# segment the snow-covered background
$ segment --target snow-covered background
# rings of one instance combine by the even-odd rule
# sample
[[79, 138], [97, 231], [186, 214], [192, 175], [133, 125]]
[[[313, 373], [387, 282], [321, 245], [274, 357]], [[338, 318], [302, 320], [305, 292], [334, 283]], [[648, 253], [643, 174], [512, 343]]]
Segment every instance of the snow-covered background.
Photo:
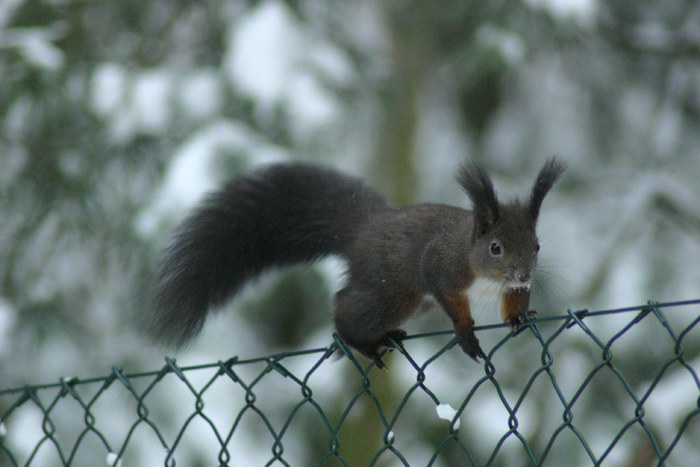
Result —
[[[700, 297], [700, 10], [694, 2], [603, 2], [594, 0], [456, 1], [340, 0], [189, 2], [91, 2], [8, 0], [0, 3], [0, 388], [106, 374], [113, 365], [132, 371], [159, 368], [167, 352], [139, 333], [139, 319], [147, 310], [154, 265], [174, 226], [204, 194], [229, 178], [264, 163], [302, 158], [329, 164], [364, 177], [396, 204], [427, 201], [469, 206], [452, 175], [466, 157], [480, 161], [492, 175], [503, 199], [526, 193], [543, 161], [554, 153], [569, 163], [568, 172], [544, 202], [539, 227], [543, 258], [533, 301], [541, 315], [561, 314], [568, 308], [606, 308]], [[209, 322], [200, 339], [177, 355], [180, 364], [199, 363], [330, 344], [332, 294], [342, 281], [342, 263], [328, 261], [315, 267], [269, 275]], [[697, 388], [681, 370], [662, 381], [646, 410], [660, 415], [659, 434], [666, 442], [698, 400]], [[644, 388], [673, 349], [659, 327], [647, 326], [615, 345], [633, 370], [637, 387]], [[432, 387], [441, 387], [441, 402], [457, 406], [482, 369], [453, 351], [434, 366]], [[461, 428], [492, 447], [508, 426], [502, 403], [484, 390], [483, 401]], [[576, 335], [558, 350], [560, 380], [580, 383], [601, 356], [591, 354], [590, 339]], [[27, 452], [42, 420], [28, 410], [4, 425], [8, 438], [20, 452]], [[498, 362], [515, 399], [525, 383], [508, 356], [526, 354], [536, 369], [540, 350], [519, 336], [520, 347]], [[480, 284], [472, 292], [477, 324], [498, 322], [496, 288]], [[540, 400], [532, 400], [519, 411], [522, 433], [536, 438], [536, 428], [557, 424], [538, 413]], [[578, 403], [592, 426], [617, 426], [594, 392]], [[340, 362], [328, 367], [318, 383], [327, 398], [341, 392], [349, 369]], [[407, 425], [408, 435], [395, 430], [396, 439], [414, 439], [411, 452], [424, 464], [432, 436]], [[178, 464], [189, 465], [207, 454], [210, 442], [201, 437], [179, 448]], [[130, 419], [117, 396], [101, 409], [116, 434]], [[269, 459], [270, 444], [236, 438], [238, 453], [249, 459]], [[449, 329], [449, 321], [438, 311], [418, 318], [408, 331]], [[194, 402], [181, 404], [175, 383], [160, 398], [161, 408], [191, 413]], [[162, 453], [145, 440], [129, 454], [141, 465], [153, 465]], [[626, 324], [627, 317], [590, 321], [593, 330], [609, 337]], [[623, 438], [610, 463], [620, 466], [633, 457], [636, 439]], [[389, 383], [403, 388], [414, 375], [395, 357]], [[699, 314], [698, 306], [670, 312], [672, 325], [681, 329]], [[699, 369], [698, 329], [688, 334], [686, 362]], [[225, 408], [232, 400], [224, 389], [207, 403]], [[429, 357], [430, 343], [415, 342], [409, 351]], [[688, 442], [679, 446], [679, 456], [699, 455]], [[599, 455], [609, 437], [602, 429], [594, 451]], [[650, 351], [648, 342], [656, 337], [666, 353]], [[75, 427], [85, 426], [81, 414], [73, 413]], [[486, 348], [500, 337], [484, 335]], [[699, 436], [697, 419], [688, 436]]]

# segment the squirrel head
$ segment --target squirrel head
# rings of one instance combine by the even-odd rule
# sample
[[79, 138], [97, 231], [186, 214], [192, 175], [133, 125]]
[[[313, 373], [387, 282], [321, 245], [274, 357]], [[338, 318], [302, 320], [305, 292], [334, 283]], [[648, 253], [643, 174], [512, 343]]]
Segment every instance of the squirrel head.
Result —
[[529, 286], [536, 263], [539, 246], [536, 230], [537, 219], [542, 202], [546, 194], [565, 169], [565, 164], [555, 158], [550, 158], [540, 170], [527, 202], [516, 200], [507, 204], [499, 203], [491, 180], [481, 167], [473, 163], [464, 165], [458, 175], [458, 181], [472, 202], [474, 222], [471, 241], [470, 264], [476, 276], [483, 277], [498, 281], [515, 288]]

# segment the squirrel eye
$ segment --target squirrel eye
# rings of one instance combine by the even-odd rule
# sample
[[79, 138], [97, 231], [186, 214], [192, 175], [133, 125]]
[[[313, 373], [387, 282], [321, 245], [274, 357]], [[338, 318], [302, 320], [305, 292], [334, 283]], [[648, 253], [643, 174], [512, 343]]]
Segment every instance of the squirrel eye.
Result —
[[501, 246], [497, 241], [493, 241], [490, 245], [489, 249], [492, 256], [501, 256], [502, 252], [502, 250]]
[[540, 250], [540, 245], [538, 242], [536, 245], [536, 252], [539, 252]]

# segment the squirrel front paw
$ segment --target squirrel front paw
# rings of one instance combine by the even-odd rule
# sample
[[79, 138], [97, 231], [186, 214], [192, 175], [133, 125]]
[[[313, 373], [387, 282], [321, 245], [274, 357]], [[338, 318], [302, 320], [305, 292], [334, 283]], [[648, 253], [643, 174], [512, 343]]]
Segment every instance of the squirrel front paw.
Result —
[[513, 331], [517, 331], [521, 329], [527, 322], [536, 317], [537, 313], [535, 310], [531, 310], [527, 311], [522, 311], [513, 316], [508, 319], [508, 323]]
[[485, 355], [479, 344], [479, 342], [472, 328], [471, 327], [464, 330], [456, 335], [457, 340], [463, 351], [473, 359], [478, 362], [478, 357], [484, 357]]

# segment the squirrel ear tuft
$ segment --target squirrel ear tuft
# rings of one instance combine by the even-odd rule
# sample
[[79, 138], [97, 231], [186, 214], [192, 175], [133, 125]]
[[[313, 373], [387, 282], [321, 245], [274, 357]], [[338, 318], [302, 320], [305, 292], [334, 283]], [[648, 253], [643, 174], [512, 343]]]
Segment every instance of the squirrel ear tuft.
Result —
[[533, 223], [537, 220], [542, 202], [545, 196], [566, 168], [566, 164], [555, 157], [551, 157], [544, 165], [540, 171], [532, 190], [529, 205], [529, 212]]
[[470, 162], [463, 165], [457, 176], [458, 181], [471, 200], [473, 205], [475, 224], [475, 228], [474, 232], [476, 237], [483, 235], [494, 224], [499, 220], [499, 207], [492, 181], [481, 167], [474, 163]]

